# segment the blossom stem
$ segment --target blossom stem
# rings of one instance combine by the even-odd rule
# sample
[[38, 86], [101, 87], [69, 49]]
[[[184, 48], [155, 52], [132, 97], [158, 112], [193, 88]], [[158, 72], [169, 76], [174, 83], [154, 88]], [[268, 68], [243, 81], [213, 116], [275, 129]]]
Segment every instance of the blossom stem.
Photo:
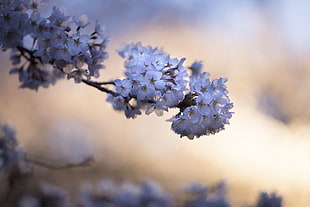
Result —
[[[22, 56], [23, 56], [26, 60], [31, 61], [33, 56], [31, 51], [21, 46], [17, 46], [16, 48], [18, 49], [21, 55]], [[27, 53], [31, 56], [29, 58], [25, 53]]]
[[99, 85], [115, 85], [115, 82], [113, 81], [109, 81], [105, 82], [95, 82]]
[[[36, 57], [33, 55], [35, 51], [36, 50], [30, 50], [22, 46], [18, 46], [16, 47], [20, 52], [22, 57], [23, 56], [27, 61], [31, 62], [35, 62], [35, 59], [39, 60], [42, 63], [43, 62], [41, 58], [40, 57]], [[26, 54], [26, 53], [29, 55], [28, 57]]]
[[[100, 83], [84, 79], [82, 79], [82, 82], [86, 84], [87, 85], [94, 87], [103, 92], [108, 93], [114, 96], [118, 96], [119, 94], [113, 91], [101, 86], [101, 85], [105, 85], [103, 83], [107, 84], [106, 83], [108, 82], [104, 82]], [[112, 84], [111, 82], [110, 84]]]

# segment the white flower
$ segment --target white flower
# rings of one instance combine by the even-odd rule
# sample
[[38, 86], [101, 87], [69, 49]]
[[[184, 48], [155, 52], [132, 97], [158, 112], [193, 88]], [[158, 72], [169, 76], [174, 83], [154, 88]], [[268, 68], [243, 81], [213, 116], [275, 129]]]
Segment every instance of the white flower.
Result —
[[80, 17], [76, 18], [74, 18], [74, 21], [77, 26], [81, 28], [83, 28], [87, 27], [90, 23], [88, 19], [87, 15], [81, 15]]
[[161, 70], [169, 64], [169, 56], [163, 53], [161, 53], [153, 55], [152, 67], [153, 65], [157, 70]]
[[149, 71], [146, 73], [146, 77], [148, 84], [153, 85], [155, 88], [160, 90], [165, 88], [165, 83], [162, 79], [161, 81], [162, 74], [161, 72], [155, 71]]
[[199, 95], [196, 100], [197, 107], [201, 114], [206, 114], [206, 115], [210, 114], [212, 109], [211, 109], [213, 98], [210, 94], [205, 94], [207, 95]]
[[61, 30], [54, 30], [54, 32], [52, 34], [53, 42], [53, 46], [58, 47], [56, 46], [60, 47], [64, 47], [65, 44], [67, 40], [67, 35], [65, 31]]
[[191, 77], [190, 83], [190, 87], [191, 91], [193, 91], [199, 93], [199, 94], [204, 93], [210, 92], [212, 89], [213, 91], [212, 86], [209, 79], [209, 73], [203, 72], [205, 73], [201, 73], [198, 77], [194, 76]]
[[197, 61], [193, 63], [189, 68], [192, 72], [192, 76], [196, 77], [200, 76], [198, 75], [201, 74], [202, 68], [203, 65], [201, 61]]
[[104, 30], [105, 30], [103, 26], [101, 24], [100, 25], [98, 21], [96, 21], [95, 30], [95, 34], [99, 35], [100, 38], [101, 36], [102, 40], [105, 36], [104, 35]]
[[[54, 41], [51, 34], [50, 33], [46, 33], [48, 34], [44, 35], [44, 37], [39, 38], [38, 41], [38, 50], [42, 51], [46, 50], [52, 46], [53, 46], [54, 43], [52, 42]], [[39, 54], [38, 56], [40, 56]]]
[[1, 10], [0, 20], [1, 26], [3, 29], [7, 30], [12, 28], [16, 28], [18, 24], [19, 19], [18, 17], [18, 13], [20, 12], [15, 12], [8, 10]]
[[72, 63], [72, 57], [66, 45], [57, 45], [57, 46], [51, 49], [51, 53], [54, 59], [57, 60], [63, 60], [67, 62], [68, 63]]
[[39, 12], [35, 11], [36, 12], [32, 12], [29, 19], [30, 22], [29, 23], [31, 27], [31, 29], [34, 29], [32, 30], [36, 29], [37, 25], [38, 27], [39, 22], [43, 20], [44, 18], [41, 17]]
[[186, 116], [190, 122], [194, 124], [199, 122], [201, 118], [201, 115], [197, 109], [197, 107], [195, 106], [189, 106], [191, 107], [187, 107], [184, 111], [184, 113], [183, 111], [184, 116]]
[[62, 9], [54, 7], [53, 6], [53, 11], [49, 18], [48, 18], [53, 26], [54, 27], [62, 29], [64, 29], [68, 26], [70, 25], [70, 16], [67, 16], [65, 13], [65, 9], [61, 8]]
[[78, 55], [81, 53], [83, 54], [84, 53], [88, 50], [88, 44], [89, 36], [85, 34], [83, 35], [78, 34], [80, 33], [76, 33], [72, 35], [72, 36], [68, 41], [68, 49], [69, 53], [73, 56]]
[[27, 6], [30, 10], [31, 9], [36, 10], [41, 9], [47, 6], [47, 3], [45, 3], [40, 0], [30, 0], [30, 1]]
[[124, 97], [125, 97], [129, 96], [129, 92], [130, 93], [132, 89], [132, 85], [130, 80], [128, 79], [121, 79], [123, 80], [118, 79], [114, 81], [114, 82], [116, 86], [115, 88], [116, 92], [120, 94]]
[[154, 95], [154, 90], [151, 86], [146, 84], [141, 84], [143, 85], [140, 85], [137, 91], [137, 100], [145, 100], [149, 98], [151, 100]]
[[172, 128], [174, 132], [178, 134], [182, 137], [185, 136], [189, 136], [190, 134], [190, 120], [189, 122], [188, 117], [182, 115], [175, 118], [172, 123]]
[[124, 110], [126, 108], [126, 104], [124, 98], [125, 97], [119, 96], [115, 96], [117, 97], [110, 95], [107, 100], [112, 103], [113, 108], [116, 110]]
[[[166, 93], [158, 99], [156, 103], [156, 107], [163, 109], [168, 110], [168, 108], [172, 107], [176, 107], [179, 102], [180, 101], [183, 99], [178, 97], [178, 93], [173, 91], [169, 91]], [[183, 97], [183, 92], [180, 92], [182, 97]]]
[[132, 105], [127, 104], [126, 107], [125, 112], [125, 116], [128, 118], [135, 118], [136, 116], [141, 114], [140, 110], [138, 108], [134, 107], [130, 106]]

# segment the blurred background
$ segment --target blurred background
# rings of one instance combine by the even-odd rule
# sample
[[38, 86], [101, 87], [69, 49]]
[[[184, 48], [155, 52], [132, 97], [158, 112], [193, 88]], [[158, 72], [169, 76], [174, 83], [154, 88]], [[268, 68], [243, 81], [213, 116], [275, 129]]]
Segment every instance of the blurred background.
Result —
[[194, 180], [208, 185], [223, 180], [229, 185], [229, 199], [237, 206], [255, 201], [259, 191], [276, 192], [284, 198], [284, 206], [310, 206], [310, 139], [309, 134], [310, 106], [310, 32], [309, 17], [310, 2], [306, 0], [220, 0], [216, 1], [202, 0], [67, 0], [50, 0], [47, 7], [42, 10], [43, 16], [48, 16], [53, 6], [66, 8], [68, 14], [74, 16], [87, 15], [93, 24], [98, 19], [106, 28], [106, 32], [111, 40], [108, 49], [110, 58], [106, 62], [106, 69], [101, 72], [100, 80], [111, 80], [123, 76], [123, 61], [115, 52], [122, 44], [141, 41], [143, 45], [150, 45], [162, 48], [173, 57], [181, 58], [186, 57], [185, 65], [190, 66], [195, 60], [204, 61], [204, 71], [211, 72], [211, 78], [227, 77], [229, 94], [234, 106], [231, 124], [226, 126], [226, 130], [211, 136], [205, 136], [195, 140], [181, 139], [170, 129], [170, 123], [165, 120], [173, 116], [175, 111], [170, 112], [161, 117], [143, 115], [133, 120], [127, 120], [123, 114], [113, 111], [112, 106], [106, 102], [106, 95], [92, 88], [66, 80], [60, 81], [54, 86], [47, 89], [40, 88], [38, 92], [18, 88], [19, 84], [16, 76], [8, 74], [10, 68], [9, 53], [1, 53], [0, 112], [0, 120], [15, 127], [20, 143], [27, 153], [55, 162], [73, 162], [82, 160], [89, 155], [94, 155], [96, 162], [89, 168], [49, 172], [43, 170], [42, 177], [48, 181], [73, 189], [83, 182], [93, 182], [105, 178], [110, 178], [120, 182], [124, 180], [140, 181], [150, 179], [162, 184], [164, 188], [172, 192], [178, 192], [187, 183]]

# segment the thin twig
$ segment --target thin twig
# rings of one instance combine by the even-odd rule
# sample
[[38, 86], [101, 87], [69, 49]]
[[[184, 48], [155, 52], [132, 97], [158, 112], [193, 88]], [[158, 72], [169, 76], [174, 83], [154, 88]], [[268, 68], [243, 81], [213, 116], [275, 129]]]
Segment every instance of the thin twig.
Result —
[[[34, 54], [36, 50], [31, 50], [26, 48], [22, 46], [17, 46], [16, 48], [18, 49], [23, 57], [30, 62], [34, 62], [36, 58], [40, 63], [43, 63], [42, 59], [40, 58], [42, 57], [35, 57]], [[29, 57], [24, 53], [26, 53], [31, 57]]]
[[111, 90], [101, 86], [102, 84], [88, 80], [84, 79], [82, 79], [82, 82], [86, 84], [87, 85], [97, 88], [97, 89], [106, 93], [108, 93], [114, 96], [118, 96], [119, 94]]
[[113, 81], [109, 81], [105, 82], [95, 82], [99, 85], [115, 85], [115, 82]]
[[[32, 55], [31, 51], [21, 46], [17, 46], [17, 48], [19, 51], [22, 57], [24, 57], [26, 60], [31, 61], [32, 59]], [[25, 53], [27, 53], [31, 56], [29, 58]]]
[[73, 168], [82, 167], [90, 166], [90, 165], [94, 160], [94, 158], [92, 157], [88, 157], [84, 160], [80, 162], [74, 163], [65, 163], [60, 165], [56, 165], [48, 162], [47, 161], [43, 161], [38, 159], [33, 156], [31, 156], [27, 155], [25, 158], [27, 162], [40, 166], [50, 169], [55, 170], [69, 169]]

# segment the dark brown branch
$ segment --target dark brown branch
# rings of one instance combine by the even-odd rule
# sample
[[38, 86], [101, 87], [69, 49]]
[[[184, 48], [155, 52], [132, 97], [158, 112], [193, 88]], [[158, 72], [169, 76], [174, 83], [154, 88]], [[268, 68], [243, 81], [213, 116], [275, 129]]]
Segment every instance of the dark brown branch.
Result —
[[187, 94], [186, 94], [184, 98], [176, 107], [179, 108], [182, 113], [185, 109], [186, 108], [190, 106], [196, 105], [196, 102], [195, 97], [197, 97], [197, 94], [196, 94], [192, 92], [191, 92]]
[[115, 82], [113, 81], [108, 81], [106, 82], [96, 82], [97, 84], [102, 85], [115, 85]]
[[81, 81], [87, 85], [94, 87], [103, 92], [108, 93], [114, 96], [118, 96], [119, 94], [113, 91], [101, 86], [102, 85], [104, 84], [100, 83], [99, 83], [84, 79]]
[[[24, 57], [26, 60], [31, 61], [33, 56], [33, 55], [31, 51], [21, 46], [17, 46], [16, 48], [17, 48], [23, 58]], [[24, 53], [26, 53], [31, 57], [29, 57]]]
[[[23, 57], [27, 60], [31, 62], [35, 62], [35, 60], [37, 60], [41, 63], [43, 63], [42, 59], [39, 57], [35, 57], [34, 54], [36, 51], [37, 50], [30, 50], [22, 46], [18, 46], [16, 47], [21, 54], [22, 58]], [[26, 55], [27, 53], [29, 56], [29, 57]]]

